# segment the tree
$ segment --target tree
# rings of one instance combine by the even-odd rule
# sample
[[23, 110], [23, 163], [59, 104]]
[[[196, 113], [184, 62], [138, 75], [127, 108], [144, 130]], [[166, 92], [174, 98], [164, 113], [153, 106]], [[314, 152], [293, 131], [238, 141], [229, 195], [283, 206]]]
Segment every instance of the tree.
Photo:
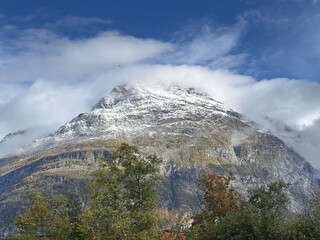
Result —
[[287, 220], [284, 225], [281, 233], [284, 239], [320, 239], [320, 194], [319, 190], [315, 190], [315, 196], [312, 200], [305, 197], [304, 204], [307, 206], [304, 206], [303, 212], [293, 214], [292, 218]]
[[84, 232], [87, 239], [122, 239], [126, 234], [128, 222], [128, 217], [123, 203], [124, 191], [122, 180], [124, 175], [123, 170], [120, 165], [120, 162], [116, 160], [100, 159], [99, 164], [99, 169], [94, 172], [94, 176], [88, 186], [90, 203], [85, 209], [82, 218], [82, 231]]
[[[198, 214], [194, 218], [193, 228], [191, 232], [191, 238], [200, 239], [219, 239], [223, 240], [238, 239], [301, 239], [299, 238], [291, 238], [293, 231], [287, 231], [289, 227], [294, 225], [299, 226], [296, 222], [286, 226], [286, 213], [287, 205], [289, 201], [284, 191], [288, 185], [282, 182], [272, 182], [266, 186], [262, 186], [249, 190], [249, 201], [245, 203], [238, 196], [235, 191], [229, 187], [230, 183], [234, 178], [231, 173], [229, 177], [225, 177], [214, 174], [209, 174], [200, 179], [201, 183], [205, 190], [205, 194], [203, 202], [204, 209]], [[308, 229], [312, 229], [310, 221], [308, 223]], [[307, 236], [317, 236], [315, 234]], [[285, 236], [291, 236], [288, 238]]]
[[277, 238], [282, 234], [282, 230], [285, 224], [287, 211], [287, 207], [289, 200], [285, 192], [286, 188], [290, 185], [280, 181], [275, 181], [268, 184], [249, 190], [249, 201], [245, 209], [251, 209], [252, 214], [256, 215], [258, 219], [256, 222], [252, 222], [256, 230], [256, 232], [262, 236], [261, 239], [272, 239]]
[[282, 238], [280, 239], [289, 240], [301, 240], [316, 239], [320, 239], [320, 221], [317, 217], [313, 216], [308, 216], [299, 214], [299, 215], [287, 220], [283, 225], [280, 230], [281, 230], [280, 234]]
[[[210, 236], [214, 239], [226, 240], [239, 239], [269, 239], [264, 237], [260, 230], [262, 228], [260, 227], [263, 223], [261, 218], [261, 214], [256, 212], [253, 208], [247, 206], [243, 210], [236, 212], [229, 212], [227, 215], [220, 219], [219, 223], [216, 224], [213, 228], [209, 229]], [[277, 239], [275, 238], [268, 238], [271, 239]]]
[[192, 226], [193, 228], [193, 234], [197, 235], [197, 238], [202, 239], [207, 239], [211, 235], [211, 231], [220, 219], [224, 217], [230, 212], [237, 212], [243, 209], [243, 202], [238, 195], [234, 189], [230, 187], [230, 184], [235, 178], [231, 172], [230, 172], [228, 177], [221, 176], [216, 174], [210, 174], [202, 176], [199, 181], [205, 192], [204, 198], [202, 202], [203, 206], [204, 206], [202, 211], [194, 216], [193, 219], [194, 221]]
[[34, 237], [41, 236], [46, 237], [50, 235], [52, 229], [51, 228], [55, 221], [55, 216], [50, 210], [49, 203], [47, 195], [43, 192], [37, 190], [31, 192], [29, 196], [30, 207], [26, 209], [23, 213], [21, 212], [19, 213], [14, 221], [14, 225], [16, 226], [17, 230], [17, 237], [22, 239], [27, 237], [31, 239]]
[[111, 154], [110, 159], [101, 159], [100, 166], [98, 170], [94, 173], [94, 177], [89, 185], [90, 193], [90, 206], [85, 210], [83, 227], [88, 234], [87, 236], [92, 239], [122, 239], [126, 236], [129, 239], [152, 239], [159, 235], [158, 229], [159, 219], [156, 209], [158, 202], [158, 197], [156, 193], [156, 188], [157, 184], [160, 179], [160, 165], [162, 161], [154, 155], [144, 156], [140, 153], [137, 147], [124, 143], [115, 152]]
[[33, 239], [42, 236], [46, 238], [50, 236], [53, 239], [81, 239], [81, 235], [78, 228], [79, 224], [79, 217], [81, 210], [80, 202], [76, 195], [65, 192], [63, 194], [47, 193], [38, 189], [34, 189], [29, 196], [29, 207], [26, 208], [24, 212], [20, 212], [17, 216], [14, 222], [17, 229], [16, 239]]
[[[81, 240], [83, 239], [83, 235], [80, 229], [81, 218], [80, 218], [83, 211], [81, 202], [79, 196], [79, 195], [74, 192], [69, 192], [65, 191], [59, 196], [63, 196], [65, 200], [64, 201], [65, 207], [63, 208], [67, 211], [64, 214], [68, 217], [69, 223], [68, 223], [70, 227], [69, 230], [68, 235], [68, 239], [77, 240]], [[55, 209], [59, 209], [58, 207]]]
[[214, 225], [216, 221], [220, 218], [224, 216], [231, 211], [237, 211], [241, 209], [243, 205], [243, 203], [234, 189], [230, 187], [230, 182], [234, 180], [235, 178], [231, 172], [228, 177], [221, 176], [216, 174], [209, 174], [200, 178], [200, 185], [204, 188], [205, 192], [204, 198], [202, 202], [204, 207], [202, 211], [194, 216], [194, 225], [200, 224], [205, 221], [211, 225]]
[[249, 190], [250, 197], [249, 202], [250, 204], [258, 209], [262, 212], [264, 213], [270, 211], [275, 213], [279, 213], [283, 212], [287, 210], [287, 204], [289, 203], [289, 199], [284, 191], [288, 186], [289, 185], [281, 181], [274, 181], [265, 186], [258, 187], [251, 190]]
[[132, 235], [138, 237], [141, 233], [146, 232], [150, 238], [150, 234], [158, 231], [159, 218], [156, 209], [159, 199], [156, 193], [156, 187], [158, 182], [161, 178], [159, 173], [160, 171], [160, 165], [162, 161], [154, 155], [143, 157], [139, 152], [138, 148], [125, 144], [124, 144], [114, 153], [113, 158], [121, 162], [121, 166], [124, 168], [123, 187], [125, 190], [124, 200], [125, 206], [128, 212], [130, 223], [129, 228]]

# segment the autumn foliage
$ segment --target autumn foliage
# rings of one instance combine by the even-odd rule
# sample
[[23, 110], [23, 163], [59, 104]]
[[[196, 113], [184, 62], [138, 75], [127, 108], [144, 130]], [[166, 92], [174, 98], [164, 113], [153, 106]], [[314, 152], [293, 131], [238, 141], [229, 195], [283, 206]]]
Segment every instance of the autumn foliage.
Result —
[[231, 171], [227, 177], [209, 173], [209, 174], [203, 176], [200, 180], [200, 185], [204, 188], [205, 192], [204, 198], [202, 202], [203, 206], [204, 206], [202, 211], [193, 217], [193, 227], [197, 226], [209, 225], [213, 226], [219, 218], [223, 217], [229, 212], [234, 211], [236, 212], [241, 210], [244, 205], [242, 200], [238, 195], [234, 189], [230, 187], [230, 183], [235, 179]]
[[161, 221], [160, 226], [161, 231], [166, 232], [166, 231], [172, 233], [179, 233], [188, 231], [189, 228], [191, 223], [191, 213], [182, 208], [178, 209], [172, 209], [170, 210], [166, 208], [163, 207], [157, 210]]

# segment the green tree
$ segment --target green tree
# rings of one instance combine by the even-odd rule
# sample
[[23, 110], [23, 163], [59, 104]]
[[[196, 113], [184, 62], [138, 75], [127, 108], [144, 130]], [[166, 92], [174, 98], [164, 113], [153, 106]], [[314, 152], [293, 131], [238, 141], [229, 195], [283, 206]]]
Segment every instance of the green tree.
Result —
[[229, 212], [225, 217], [221, 218], [217, 224], [213, 228], [209, 229], [210, 235], [213, 239], [227, 240], [238, 239], [250, 239], [254, 240], [281, 239], [281, 230], [284, 225], [284, 220], [280, 218], [272, 212], [266, 212], [262, 213], [255, 208], [250, 205], [246, 205], [243, 210], [236, 212]]
[[21, 239], [32, 239], [42, 235], [45, 238], [51, 237], [51, 239], [81, 239], [81, 235], [78, 228], [79, 226], [79, 218], [81, 210], [80, 202], [75, 194], [71, 194], [66, 192], [62, 194], [50, 193], [50, 194], [37, 189], [31, 192], [29, 196], [29, 207], [26, 208], [24, 212], [20, 212], [17, 216], [14, 222], [17, 229], [16, 238]]
[[129, 218], [129, 232], [132, 236], [132, 237], [140, 239], [141, 236], [148, 236], [150, 238], [158, 232], [159, 218], [156, 208], [159, 200], [159, 198], [156, 193], [156, 187], [158, 182], [161, 178], [159, 173], [160, 171], [160, 165], [162, 161], [154, 155], [151, 155], [144, 157], [140, 154], [138, 148], [127, 144], [122, 144], [118, 150], [112, 155], [113, 159], [121, 162], [121, 166], [124, 170], [123, 183], [123, 187], [125, 190], [124, 198], [125, 208], [127, 209]]
[[[65, 239], [80, 240], [84, 239], [83, 238], [83, 235], [80, 229], [81, 217], [82, 211], [83, 213], [82, 205], [80, 200], [79, 195], [74, 192], [69, 192], [65, 191], [62, 195], [59, 195], [64, 197], [63, 203], [62, 201], [62, 206], [64, 206], [65, 211], [64, 215], [69, 217], [68, 218], [68, 223], [69, 227], [68, 232], [68, 238]], [[60, 208], [55, 208], [58, 209]]]
[[124, 171], [121, 167], [120, 162], [117, 160], [100, 159], [99, 165], [99, 169], [94, 172], [94, 176], [88, 186], [89, 192], [89, 198], [90, 202], [88, 206], [86, 207], [82, 216], [82, 231], [85, 233], [86, 239], [123, 239], [127, 231], [127, 227], [129, 223], [126, 209], [123, 202], [125, 189], [124, 190], [122, 180], [124, 175]]
[[159, 233], [158, 229], [159, 219], [156, 209], [158, 202], [158, 197], [156, 193], [156, 187], [160, 177], [160, 165], [162, 161], [154, 155], [145, 157], [139, 151], [137, 147], [124, 143], [116, 151], [111, 154], [110, 159], [101, 159], [98, 170], [94, 173], [94, 177], [89, 185], [90, 195], [90, 204], [85, 211], [83, 218], [83, 229], [87, 233], [87, 237], [91, 239], [122, 239], [126, 237], [129, 239], [152, 239], [158, 237]]
[[281, 236], [282, 234], [282, 239], [291, 239], [293, 240], [298, 239], [302, 240], [307, 239], [320, 239], [320, 194], [319, 190], [315, 190], [315, 196], [312, 200], [305, 197], [304, 203], [307, 205], [303, 207], [303, 212], [299, 213], [295, 213], [291, 218], [286, 221], [282, 229]]
[[264, 213], [270, 211], [276, 213], [282, 213], [286, 211], [289, 200], [285, 192], [284, 191], [288, 186], [289, 185], [281, 181], [275, 181], [270, 183], [266, 186], [262, 186], [249, 190], [250, 197], [249, 199], [249, 203], [260, 211]]
[[287, 220], [283, 225], [280, 230], [281, 239], [286, 240], [303, 240], [316, 239], [320, 239], [320, 221], [317, 217], [309, 215], [310, 216], [302, 215], [298, 214], [298, 215], [292, 218]]
[[50, 211], [48, 197], [45, 193], [38, 190], [30, 192], [29, 199], [30, 203], [30, 207], [25, 209], [25, 211], [19, 213], [14, 221], [14, 225], [16, 226], [17, 230], [17, 238], [24, 239], [30, 239], [35, 238], [38, 236], [44, 236], [44, 238], [50, 236], [51, 231], [51, 227], [55, 221], [55, 215]]

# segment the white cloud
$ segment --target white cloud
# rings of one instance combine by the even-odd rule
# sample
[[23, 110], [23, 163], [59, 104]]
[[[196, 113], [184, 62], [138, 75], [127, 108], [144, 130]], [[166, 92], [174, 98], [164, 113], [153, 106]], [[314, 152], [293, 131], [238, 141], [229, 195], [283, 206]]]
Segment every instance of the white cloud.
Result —
[[0, 86], [0, 107], [8, 103], [14, 98], [21, 94], [24, 90], [24, 88], [18, 84], [3, 84], [1, 85]]
[[[44, 30], [29, 30], [23, 32], [21, 37], [14, 46], [18, 46], [21, 50], [9, 64], [0, 68], [0, 82], [15, 82], [38, 78], [55, 79], [55, 81], [68, 82], [76, 81], [90, 74], [94, 74], [105, 69], [117, 67], [120, 65], [132, 64], [155, 56], [169, 50], [171, 46], [170, 44], [148, 39], [139, 39], [129, 36], [122, 35], [117, 32], [104, 32], [95, 37], [87, 39], [71, 40], [59, 37], [51, 33]], [[24, 42], [25, 46], [21, 46]]]
[[[15, 28], [5, 29], [0, 32], [3, 37], [4, 41], [0, 43], [0, 80], [1, 84], [0, 91], [0, 137], [10, 132], [27, 129], [37, 126], [46, 125], [50, 127], [60, 125], [74, 117], [82, 111], [86, 111], [97, 100], [113, 81], [112, 77], [95, 82], [100, 74], [107, 72], [111, 73], [113, 68], [117, 73], [127, 65], [138, 63], [158, 55], [171, 48], [171, 44], [149, 39], [140, 39], [114, 32], [103, 32], [93, 38], [72, 40], [59, 36], [49, 30], [33, 29], [19, 30]], [[15, 38], [11, 41], [4, 37], [12, 34]]]
[[299, 129], [304, 129], [310, 127], [308, 126], [312, 126], [316, 124], [316, 121], [320, 120], [320, 113], [318, 112], [316, 112], [316, 113], [305, 116], [304, 116], [297, 121], [297, 126], [298, 124]]

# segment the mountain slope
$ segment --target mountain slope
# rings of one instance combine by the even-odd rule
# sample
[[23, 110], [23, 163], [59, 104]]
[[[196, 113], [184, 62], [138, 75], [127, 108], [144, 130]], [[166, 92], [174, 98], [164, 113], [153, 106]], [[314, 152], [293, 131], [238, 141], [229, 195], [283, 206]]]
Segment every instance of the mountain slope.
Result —
[[5, 233], [28, 190], [38, 186], [47, 189], [77, 189], [80, 193], [88, 178], [88, 172], [92, 172], [99, 155], [106, 156], [122, 142], [128, 142], [138, 145], [144, 153], [156, 153], [165, 160], [162, 170], [165, 179], [158, 190], [163, 205], [174, 208], [185, 207], [194, 211], [200, 207], [201, 192], [197, 183], [198, 177], [205, 172], [214, 171], [224, 175], [231, 170], [237, 177], [234, 186], [244, 194], [249, 187], [275, 180], [282, 180], [292, 184], [289, 190], [289, 195], [292, 200], [292, 209], [299, 209], [303, 195], [310, 196], [318, 185], [317, 173], [312, 166], [282, 141], [268, 132], [259, 128], [256, 124], [249, 122], [233, 110], [214, 100], [204, 93], [191, 88], [161, 85], [152, 87], [130, 86], [126, 85], [117, 87], [108, 95], [99, 101], [89, 112], [81, 114], [46, 138], [37, 140], [24, 148], [26, 154], [17, 156], [9, 156], [0, 160], [0, 214], [9, 216], [4, 220], [0, 220], [0, 230]]

